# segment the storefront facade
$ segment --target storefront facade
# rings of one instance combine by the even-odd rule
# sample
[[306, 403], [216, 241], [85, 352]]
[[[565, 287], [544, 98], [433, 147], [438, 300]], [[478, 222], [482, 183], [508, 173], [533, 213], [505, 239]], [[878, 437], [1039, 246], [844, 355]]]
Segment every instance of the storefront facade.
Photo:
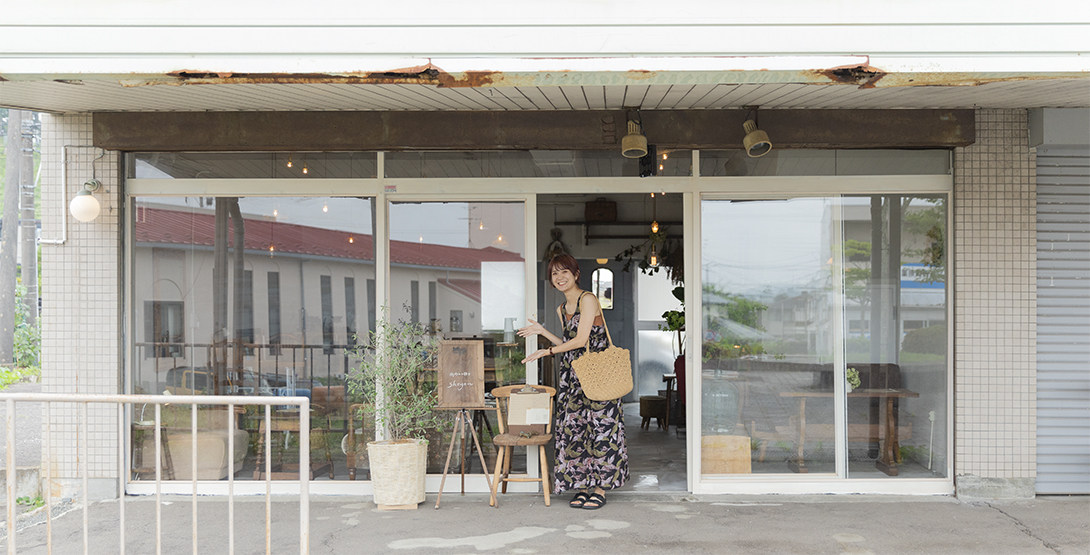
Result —
[[[495, 343], [491, 367], [498, 383], [547, 380], [545, 371], [513, 362], [536, 345], [504, 337], [529, 317], [548, 321], [556, 302], [542, 278], [541, 261], [555, 239], [582, 261], [612, 260], [649, 231], [588, 226], [583, 207], [601, 197], [618, 203], [618, 223], [670, 222], [657, 246], [673, 248], [685, 288], [685, 368], [685, 422], [686, 490], [698, 493], [881, 493], [1032, 497], [1036, 478], [1036, 170], [1027, 104], [933, 101], [907, 86], [898, 102], [847, 97], [831, 102], [782, 100], [812, 95], [817, 84], [759, 84], [759, 71], [663, 71], [638, 84], [632, 72], [611, 72], [609, 59], [598, 69], [561, 78], [543, 72], [521, 87], [513, 73], [485, 83], [446, 83], [449, 74], [428, 69], [367, 79], [183, 75], [178, 90], [208, 95], [155, 108], [142, 90], [116, 107], [88, 92], [88, 109], [56, 108], [43, 129], [43, 345], [43, 391], [91, 393], [203, 391], [219, 381], [217, 368], [231, 369], [230, 392], [265, 394], [305, 388], [334, 407], [350, 403], [343, 379], [358, 347], [387, 307], [447, 338], [488, 337]], [[636, 303], [627, 319], [639, 394], [655, 391], [656, 363], [643, 359], [663, 337]], [[661, 158], [657, 175], [642, 178], [636, 161], [621, 157], [618, 144], [634, 116]], [[94, 488], [116, 485], [118, 443], [140, 440], [109, 434], [90, 446]], [[100, 217], [84, 225], [66, 216], [66, 201], [92, 176], [102, 182]], [[745, 119], [755, 119], [773, 140], [773, 154], [749, 159], [740, 151]], [[365, 475], [350, 481], [338, 455], [331, 480], [312, 483], [314, 493], [369, 493]], [[1078, 108], [1087, 79], [1056, 74], [1051, 104]], [[826, 78], [824, 88], [865, 91], [866, 69]], [[638, 298], [641, 277], [613, 268], [614, 289]], [[347, 413], [330, 409], [328, 445], [339, 451]], [[58, 476], [76, 476], [73, 451], [56, 453]], [[302, 112], [338, 106], [340, 93], [365, 112]], [[293, 87], [326, 87], [307, 100], [288, 101]], [[116, 430], [113, 413], [92, 415], [93, 425]], [[849, 368], [863, 381], [855, 393], [847, 391]], [[129, 490], [141, 494], [150, 486], [134, 474]], [[715, 83], [676, 84], [695, 75]], [[215, 494], [219, 475], [200, 486]], [[367, 97], [404, 106], [367, 105]], [[424, 88], [451, 105], [420, 96]], [[65, 103], [59, 93], [40, 105]], [[195, 112], [202, 103], [224, 111]]]

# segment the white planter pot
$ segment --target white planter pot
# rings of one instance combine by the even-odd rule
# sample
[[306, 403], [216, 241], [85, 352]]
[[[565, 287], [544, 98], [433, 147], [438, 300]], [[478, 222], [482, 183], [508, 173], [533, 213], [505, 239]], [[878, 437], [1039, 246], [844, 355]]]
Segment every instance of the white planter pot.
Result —
[[410, 439], [396, 443], [389, 441], [370, 442], [367, 446], [374, 497], [374, 502], [381, 507], [400, 508], [417, 505], [425, 500], [425, 482], [428, 442], [424, 440]]

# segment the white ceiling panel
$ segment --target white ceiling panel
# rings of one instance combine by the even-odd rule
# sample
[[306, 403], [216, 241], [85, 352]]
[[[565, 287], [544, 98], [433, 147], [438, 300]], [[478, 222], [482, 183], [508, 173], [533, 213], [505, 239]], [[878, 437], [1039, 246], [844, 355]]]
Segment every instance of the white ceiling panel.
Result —
[[1081, 79], [1043, 79], [1015, 80], [964, 86], [889, 86], [863, 89], [855, 85], [781, 83], [633, 85], [438, 87], [430, 84], [266, 83], [235, 83], [188, 85], [145, 84], [141, 86], [124, 86], [118, 81], [95, 79], [75, 83], [45, 80], [0, 82], [0, 106], [69, 113], [100, 111], [349, 111], [426, 110], [485, 111], [494, 110], [612, 110], [635, 106], [645, 109], [726, 109], [757, 105], [764, 109], [992, 108], [1090, 107], [1090, 77]]

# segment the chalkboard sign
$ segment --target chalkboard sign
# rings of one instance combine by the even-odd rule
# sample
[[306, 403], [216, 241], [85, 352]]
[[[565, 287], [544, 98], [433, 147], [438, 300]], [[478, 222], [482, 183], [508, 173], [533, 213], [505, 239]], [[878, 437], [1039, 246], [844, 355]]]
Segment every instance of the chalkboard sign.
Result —
[[440, 340], [439, 344], [438, 365], [438, 408], [476, 408], [485, 406], [484, 389], [484, 342], [479, 340]]

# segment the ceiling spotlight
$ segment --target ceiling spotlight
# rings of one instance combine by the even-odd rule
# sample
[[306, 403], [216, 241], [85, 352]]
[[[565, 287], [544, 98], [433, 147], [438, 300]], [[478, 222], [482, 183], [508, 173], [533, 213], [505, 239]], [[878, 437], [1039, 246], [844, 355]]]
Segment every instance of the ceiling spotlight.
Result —
[[628, 134], [623, 137], [621, 143], [622, 155], [627, 158], [640, 158], [646, 155], [648, 151], [648, 145], [647, 138], [642, 134], [640, 122], [630, 119], [627, 121]]
[[743, 144], [746, 152], [749, 157], [759, 157], [768, 153], [772, 148], [772, 144], [766, 132], [758, 129], [755, 120], [746, 120], [743, 125], [746, 134], [743, 140]]

